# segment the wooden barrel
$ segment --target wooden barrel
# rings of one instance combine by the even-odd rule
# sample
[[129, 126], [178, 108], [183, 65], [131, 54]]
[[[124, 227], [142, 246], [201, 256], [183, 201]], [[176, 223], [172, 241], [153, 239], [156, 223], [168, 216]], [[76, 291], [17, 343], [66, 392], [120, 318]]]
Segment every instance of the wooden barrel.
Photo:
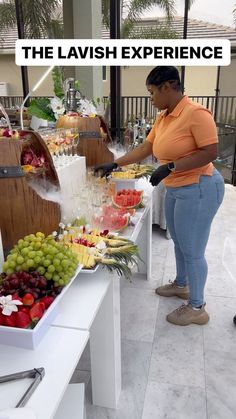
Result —
[[1, 138], [0, 141], [0, 226], [2, 237], [4, 253], [8, 253], [15, 243], [26, 235], [40, 231], [47, 235], [53, 231], [58, 229], [58, 225], [60, 221], [60, 207], [57, 203], [47, 200], [41, 198], [29, 185], [26, 175], [22, 176], [21, 167], [22, 162], [21, 160], [22, 152], [26, 144], [30, 144], [32, 148], [35, 152], [43, 152], [47, 163], [47, 168], [44, 174], [40, 175], [45, 181], [45, 185], [51, 184], [55, 187], [59, 189], [59, 183], [55, 169], [49, 152], [42, 139], [36, 133], [28, 132], [28, 142], [6, 138]]
[[107, 145], [111, 140], [110, 134], [107, 126], [103, 118], [98, 116], [96, 117], [80, 117], [79, 115], [75, 116], [64, 116], [60, 117], [57, 123], [57, 128], [78, 128], [79, 136], [78, 151], [79, 155], [86, 157], [86, 166], [89, 167], [108, 162], [114, 162], [114, 156], [112, 152], [108, 149]]

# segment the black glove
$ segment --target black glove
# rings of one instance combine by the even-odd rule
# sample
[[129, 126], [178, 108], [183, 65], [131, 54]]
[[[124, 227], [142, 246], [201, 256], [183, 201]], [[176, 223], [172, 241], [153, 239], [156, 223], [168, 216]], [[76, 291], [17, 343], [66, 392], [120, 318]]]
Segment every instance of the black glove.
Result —
[[156, 186], [165, 178], [171, 173], [171, 171], [168, 166], [170, 165], [168, 164], [164, 164], [160, 166], [152, 173], [152, 174], [150, 178], [150, 183], [153, 185], [151, 186]]
[[111, 172], [118, 167], [118, 164], [114, 162], [112, 163], [105, 163], [94, 167], [94, 175], [98, 174], [102, 177], [110, 175]]

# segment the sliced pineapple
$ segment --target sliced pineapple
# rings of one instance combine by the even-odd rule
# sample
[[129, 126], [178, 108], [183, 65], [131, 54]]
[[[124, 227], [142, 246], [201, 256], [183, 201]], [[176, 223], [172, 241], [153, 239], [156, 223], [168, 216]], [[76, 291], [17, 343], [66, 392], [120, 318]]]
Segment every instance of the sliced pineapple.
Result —
[[135, 179], [136, 177], [136, 173], [132, 171], [122, 171], [118, 172], [118, 171], [116, 172], [112, 172], [111, 175], [113, 178], [120, 179]]

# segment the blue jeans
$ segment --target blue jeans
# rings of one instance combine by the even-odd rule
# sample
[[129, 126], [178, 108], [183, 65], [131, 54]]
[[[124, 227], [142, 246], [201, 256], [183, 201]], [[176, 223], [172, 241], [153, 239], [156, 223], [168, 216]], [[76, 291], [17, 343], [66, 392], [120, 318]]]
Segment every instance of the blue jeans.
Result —
[[167, 187], [165, 203], [165, 209], [167, 225], [171, 236], [174, 242], [176, 263], [176, 281], [177, 285], [182, 286], [189, 285], [190, 293], [190, 297], [189, 302], [192, 307], [198, 307], [204, 303], [204, 288], [207, 276], [208, 269], [205, 257], [205, 251], [209, 236], [212, 221], [224, 197], [224, 180], [220, 173], [215, 168], [212, 176], [200, 176], [199, 184], [195, 184], [179, 187]]

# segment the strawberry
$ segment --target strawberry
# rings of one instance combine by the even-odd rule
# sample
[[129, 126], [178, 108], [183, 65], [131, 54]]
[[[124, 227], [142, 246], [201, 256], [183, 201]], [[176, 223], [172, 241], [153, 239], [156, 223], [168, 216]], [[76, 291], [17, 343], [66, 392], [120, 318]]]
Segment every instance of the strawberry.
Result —
[[5, 317], [0, 311], [0, 326], [1, 326], [5, 324]]
[[18, 306], [18, 312], [21, 312], [28, 313], [29, 315], [30, 307], [25, 307], [22, 305], [23, 306]]
[[31, 306], [33, 305], [35, 300], [34, 301], [34, 296], [30, 293], [26, 293], [23, 298], [22, 301], [25, 306]]
[[26, 328], [30, 325], [31, 321], [30, 315], [29, 314], [22, 311], [19, 311], [15, 313], [15, 323], [16, 327], [21, 328]]
[[46, 296], [42, 298], [41, 297], [40, 302], [45, 304], [45, 308], [47, 309], [51, 304], [54, 300], [54, 297], [50, 296]]
[[9, 316], [4, 315], [4, 325], [10, 327], [14, 327], [16, 326], [15, 319], [15, 312], [14, 312]]
[[45, 309], [45, 307], [44, 303], [38, 302], [31, 307], [29, 314], [30, 312], [30, 316], [31, 320], [36, 321], [41, 320], [39, 319], [43, 316]]

